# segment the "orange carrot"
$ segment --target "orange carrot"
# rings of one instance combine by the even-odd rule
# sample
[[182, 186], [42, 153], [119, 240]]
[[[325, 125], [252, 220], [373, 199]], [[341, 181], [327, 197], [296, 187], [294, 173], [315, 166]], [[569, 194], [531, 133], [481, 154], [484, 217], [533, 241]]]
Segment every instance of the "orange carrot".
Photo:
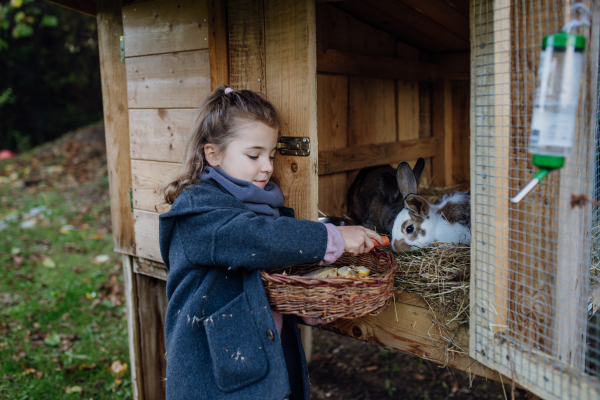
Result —
[[382, 240], [383, 240], [383, 244], [379, 244], [375, 239], [371, 238], [375, 247], [380, 247], [391, 246], [391, 243], [388, 237], [386, 236], [381, 236]]

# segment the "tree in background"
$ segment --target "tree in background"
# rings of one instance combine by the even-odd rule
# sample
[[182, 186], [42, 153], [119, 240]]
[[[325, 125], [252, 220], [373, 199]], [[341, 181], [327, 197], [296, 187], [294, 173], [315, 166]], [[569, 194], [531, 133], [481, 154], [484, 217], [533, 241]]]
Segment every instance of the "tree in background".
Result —
[[0, 0], [0, 147], [22, 151], [55, 138], [73, 129], [102, 119], [102, 105], [96, 20], [92, 17], [69, 10], [42, 0]]

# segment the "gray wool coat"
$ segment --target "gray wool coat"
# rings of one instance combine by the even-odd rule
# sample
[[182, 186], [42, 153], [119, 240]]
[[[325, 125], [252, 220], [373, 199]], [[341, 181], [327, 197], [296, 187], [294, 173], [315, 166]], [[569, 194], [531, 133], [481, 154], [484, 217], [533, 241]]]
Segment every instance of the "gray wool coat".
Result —
[[168, 306], [165, 323], [167, 359], [166, 383], [167, 399], [275, 399], [309, 399], [308, 371], [295, 316], [285, 316], [281, 338], [279, 338], [260, 276], [260, 270], [302, 263], [320, 262], [325, 255], [327, 242], [327, 229], [322, 223], [293, 219], [293, 209], [281, 208], [281, 217], [274, 219], [257, 216], [240, 201], [216, 185], [205, 182], [184, 190], [178, 197], [169, 212], [160, 216], [159, 234], [161, 255], [169, 272], [167, 283]]

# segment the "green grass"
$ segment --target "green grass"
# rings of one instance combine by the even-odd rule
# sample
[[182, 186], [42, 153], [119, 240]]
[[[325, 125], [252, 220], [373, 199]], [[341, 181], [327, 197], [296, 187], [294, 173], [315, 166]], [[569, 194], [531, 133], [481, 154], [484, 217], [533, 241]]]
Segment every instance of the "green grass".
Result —
[[[131, 398], [131, 384], [129, 367], [119, 373], [118, 367], [129, 362], [125, 305], [122, 282], [122, 269], [118, 255], [112, 250], [112, 237], [109, 232], [110, 222], [106, 174], [101, 172], [86, 183], [78, 184], [67, 176], [74, 171], [55, 174], [55, 185], [44, 184], [27, 188], [20, 187], [19, 180], [23, 180], [31, 173], [21, 167], [32, 156], [28, 155], [19, 162], [0, 162], [0, 219], [6, 223], [0, 234], [0, 398], [13, 399], [61, 399], [78, 398], [108, 399]], [[44, 205], [48, 210], [30, 219], [28, 214], [33, 208]], [[99, 262], [95, 258], [100, 255], [110, 255], [109, 261]], [[29, 220], [36, 224], [29, 228], [20, 227]], [[98, 168], [106, 170], [100, 161]]]

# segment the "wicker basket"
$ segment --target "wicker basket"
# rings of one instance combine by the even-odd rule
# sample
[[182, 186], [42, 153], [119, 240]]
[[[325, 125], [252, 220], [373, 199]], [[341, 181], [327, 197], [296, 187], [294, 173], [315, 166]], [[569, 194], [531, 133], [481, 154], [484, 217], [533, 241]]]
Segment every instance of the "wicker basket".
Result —
[[357, 318], [368, 314], [375, 315], [381, 312], [391, 301], [394, 283], [394, 275], [398, 267], [395, 257], [377, 248], [368, 253], [355, 256], [345, 252], [335, 263], [326, 266], [339, 267], [351, 265], [361, 265], [371, 270], [371, 274], [367, 277], [333, 277], [321, 279], [301, 276], [324, 266], [316, 264], [305, 264], [271, 270], [267, 271], [263, 270], [261, 275], [269, 303], [273, 310], [283, 314], [291, 314], [303, 317], [319, 317], [326, 323], [338, 318]]

